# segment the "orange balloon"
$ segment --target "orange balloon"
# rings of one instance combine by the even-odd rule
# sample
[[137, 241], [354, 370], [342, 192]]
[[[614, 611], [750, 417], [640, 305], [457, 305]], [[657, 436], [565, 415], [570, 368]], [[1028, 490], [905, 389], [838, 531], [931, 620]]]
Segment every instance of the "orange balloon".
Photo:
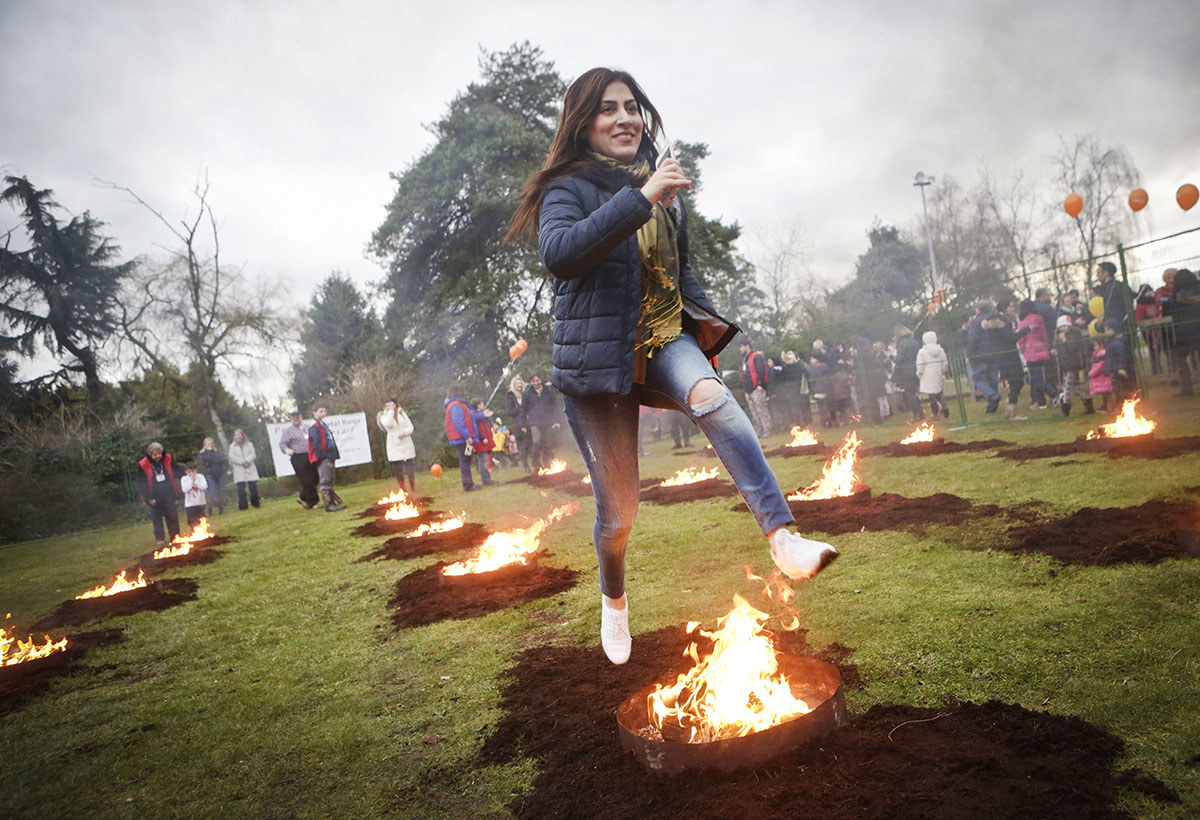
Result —
[[514, 345], [518, 350], [518, 355], [522, 354], [526, 351], [528, 346], [526, 340], [522, 338], [518, 338]]
[[1197, 202], [1200, 197], [1200, 192], [1195, 185], [1189, 183], [1183, 185], [1177, 190], [1176, 197], [1178, 203], [1184, 211], [1191, 209]]
[[1144, 208], [1148, 203], [1148, 194], [1143, 188], [1136, 188], [1130, 194], [1128, 200], [1129, 207], [1135, 212], [1137, 212]]
[[436, 478], [440, 478], [442, 474], [442, 465], [435, 463], [430, 466], [430, 473]]
[[936, 312], [937, 308], [937, 301], [933, 302], [930, 302], [927, 307], [928, 307], [928, 313], [932, 313]]
[[509, 351], [510, 360], [514, 360], [522, 354], [515, 343], [514, 345], [510, 346]]
[[1083, 208], [1084, 204], [1082, 197], [1075, 193], [1071, 193], [1065, 199], [1063, 205], [1065, 211], [1073, 218], [1077, 217]]

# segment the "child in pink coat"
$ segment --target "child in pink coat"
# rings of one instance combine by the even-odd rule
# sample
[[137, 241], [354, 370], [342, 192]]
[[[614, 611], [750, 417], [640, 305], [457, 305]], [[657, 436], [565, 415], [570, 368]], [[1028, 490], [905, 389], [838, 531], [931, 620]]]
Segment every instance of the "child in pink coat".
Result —
[[1112, 379], [1104, 374], [1105, 342], [1101, 339], [1093, 339], [1092, 365], [1089, 371], [1089, 385], [1092, 396], [1101, 396], [1101, 406], [1098, 412], [1109, 412], [1109, 396], [1112, 391]]
[[1050, 358], [1048, 332], [1042, 317], [1037, 311], [1032, 300], [1023, 300], [1018, 307], [1020, 320], [1017, 325], [1017, 329], [1029, 328], [1029, 332], [1018, 338], [1017, 345], [1026, 362], [1031, 390], [1031, 409], [1039, 410], [1047, 407], [1053, 391], [1046, 378], [1046, 364]]

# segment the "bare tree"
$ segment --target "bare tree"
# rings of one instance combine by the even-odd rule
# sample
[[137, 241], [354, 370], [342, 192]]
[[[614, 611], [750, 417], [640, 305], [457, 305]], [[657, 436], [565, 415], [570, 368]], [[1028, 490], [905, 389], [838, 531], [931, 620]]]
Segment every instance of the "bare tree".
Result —
[[[1084, 259], [1092, 260], [1099, 245], [1115, 245], [1119, 242], [1121, 229], [1132, 222], [1132, 215], [1123, 207], [1126, 192], [1138, 186], [1139, 173], [1123, 147], [1104, 147], [1094, 135], [1077, 136], [1070, 142], [1060, 134], [1060, 150], [1054, 161], [1057, 171], [1056, 179], [1061, 191], [1078, 193], [1083, 199], [1084, 208], [1075, 220], [1079, 235], [1079, 247]], [[1087, 265], [1086, 284], [1090, 287], [1092, 283], [1092, 265]]]
[[986, 165], [981, 165], [979, 186], [977, 194], [980, 205], [994, 229], [994, 237], [1005, 268], [1014, 274], [1019, 272], [1026, 292], [1032, 297], [1033, 291], [1030, 274], [1037, 265], [1035, 260], [1039, 257], [1039, 244], [1036, 239], [1037, 225], [1035, 214], [1038, 204], [1032, 188], [1022, 173], [1018, 172], [1007, 185], [998, 184]]
[[812, 313], [804, 308], [819, 292], [810, 269], [806, 239], [802, 226], [793, 224], [779, 233], [770, 235], [759, 232], [758, 236], [762, 249], [760, 257], [752, 261], [758, 286], [763, 295], [763, 303], [756, 319], [758, 324], [771, 336], [785, 335], [797, 329], [802, 314]]
[[240, 269], [227, 266], [221, 261], [219, 227], [210, 201], [207, 178], [194, 187], [196, 211], [173, 222], [129, 188], [111, 183], [106, 184], [131, 196], [171, 232], [176, 244], [165, 249], [172, 255], [163, 265], [147, 265], [124, 306], [122, 330], [124, 341], [131, 345], [141, 363], [159, 367], [164, 373], [191, 368], [198, 381], [194, 386], [205, 412], [213, 424], [223, 449], [228, 447], [219, 410], [221, 393], [220, 370], [240, 371], [246, 367], [268, 362], [265, 352], [285, 337], [285, 325], [265, 286], [249, 287]]

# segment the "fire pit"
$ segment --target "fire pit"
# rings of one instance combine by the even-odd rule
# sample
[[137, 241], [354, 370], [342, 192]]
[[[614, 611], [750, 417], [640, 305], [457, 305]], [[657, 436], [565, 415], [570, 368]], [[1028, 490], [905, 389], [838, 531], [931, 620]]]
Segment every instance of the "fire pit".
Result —
[[[542, 533], [548, 525], [575, 513], [580, 507], [579, 502], [571, 502], [554, 509], [545, 519], [538, 519], [528, 527], [493, 533], [489, 535], [480, 548], [477, 556], [442, 567], [441, 572], [443, 583], [466, 585], [485, 585], [499, 578], [507, 578], [514, 574], [519, 574], [535, 561]], [[509, 570], [509, 575], [502, 576], [497, 574]]]
[[810, 705], [816, 704], [811, 712], [749, 735], [704, 743], [690, 743], [653, 738], [646, 701], [656, 686], [646, 687], [625, 701], [616, 713], [622, 747], [633, 754], [644, 767], [652, 772], [673, 773], [689, 769], [716, 769], [726, 771], [759, 764], [848, 722], [849, 718], [840, 674], [835, 666], [810, 658], [780, 654], [778, 661], [780, 669], [792, 681], [792, 694]]
[[1110, 452], [1116, 450], [1136, 451], [1146, 443], [1153, 441], [1156, 423], [1139, 415], [1136, 409], [1141, 397], [1135, 397], [1125, 401], [1120, 412], [1114, 421], [1088, 433], [1076, 440], [1076, 449], [1080, 452]]
[[[839, 671], [834, 666], [812, 659], [778, 653], [764, 624], [771, 616], [750, 606], [742, 596], [734, 595], [734, 609], [718, 620], [715, 632], [700, 631], [700, 635], [712, 642], [712, 650], [703, 656], [694, 641], [685, 652], [695, 664], [672, 685], [654, 684], [635, 693], [617, 709], [622, 746], [633, 753], [646, 768], [655, 772], [676, 772], [691, 768], [734, 769], [759, 763], [848, 721]], [[692, 621], [687, 628], [690, 634], [700, 625]]]
[[889, 444], [889, 451], [893, 456], [916, 455], [926, 455], [944, 448], [945, 442], [944, 438], [936, 435], [933, 425], [927, 422], [922, 422], [911, 434], [900, 441]]
[[799, 489], [787, 496], [788, 503], [802, 502], [805, 509], [811, 509], [810, 505], [816, 502], [831, 501], [838, 505], [864, 500], [870, 497], [870, 490], [855, 473], [854, 468], [858, 451], [862, 443], [853, 430], [847, 436], [840, 448], [824, 465], [821, 477], [810, 485]]

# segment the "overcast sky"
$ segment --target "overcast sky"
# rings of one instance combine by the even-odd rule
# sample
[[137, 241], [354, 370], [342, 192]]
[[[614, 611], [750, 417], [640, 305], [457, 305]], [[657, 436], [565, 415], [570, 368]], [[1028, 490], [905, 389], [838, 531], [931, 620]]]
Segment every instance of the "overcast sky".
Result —
[[[594, 9], [562, 2], [316, 2], [312, 0], [170, 3], [153, 0], [0, 0], [0, 168], [54, 190], [64, 207], [103, 219], [128, 256], [150, 252], [170, 238], [142, 209], [95, 179], [125, 184], [170, 216], [182, 216], [197, 177], [206, 168], [222, 230], [223, 254], [254, 276], [287, 277], [306, 292], [332, 270], [343, 270], [365, 286], [381, 276], [363, 251], [395, 188], [388, 173], [401, 170], [430, 144], [424, 125], [441, 117], [450, 99], [478, 76], [478, 55], [528, 38], [569, 79], [597, 64], [625, 68], [637, 77], [662, 114], [671, 138], [709, 143], [700, 210], [748, 228], [743, 250], [754, 259], [757, 237], [776, 235], [799, 223], [808, 239], [814, 271], [828, 280], [848, 278], [873, 218], [907, 227], [920, 211], [915, 171], [972, 184], [981, 160], [1002, 178], [1021, 168], [1034, 177], [1046, 174], [1061, 135], [1089, 133], [1128, 150], [1151, 197], [1140, 225], [1158, 235], [1200, 224], [1200, 206], [1184, 215], [1173, 196], [1183, 182], [1200, 183], [1200, 14], [1195, 0], [1058, 2], [612, 2]], [[0, 211], [0, 229], [16, 222], [12, 211]], [[1059, 201], [1068, 192], [1048, 190], [1045, 201]]]

